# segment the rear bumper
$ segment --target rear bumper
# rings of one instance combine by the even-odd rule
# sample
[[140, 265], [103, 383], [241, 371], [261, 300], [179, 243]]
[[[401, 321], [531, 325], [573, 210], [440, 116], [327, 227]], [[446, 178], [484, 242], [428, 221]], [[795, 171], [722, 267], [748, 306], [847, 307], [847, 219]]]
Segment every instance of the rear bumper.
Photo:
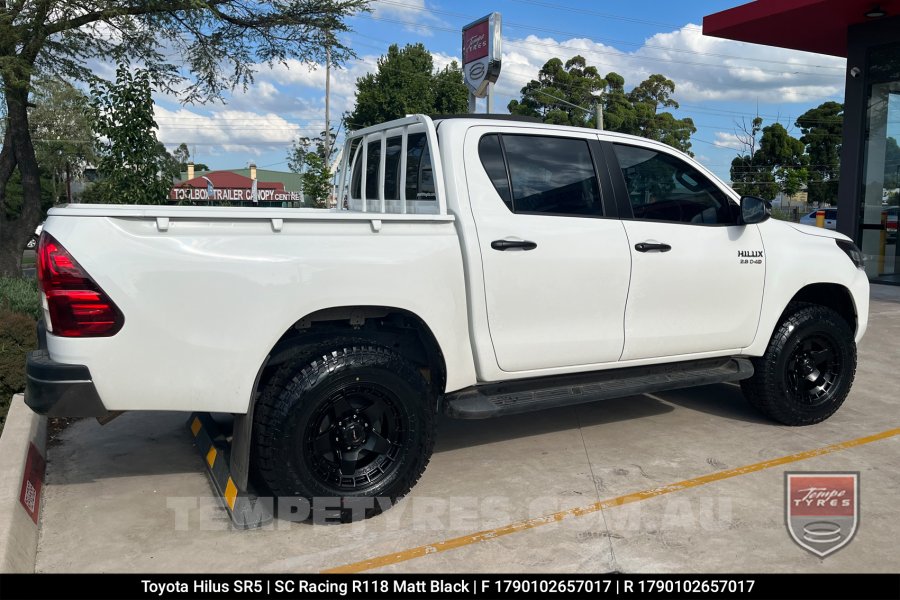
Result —
[[52, 360], [46, 348], [46, 334], [41, 321], [38, 326], [38, 336], [41, 349], [28, 353], [26, 361], [26, 380], [25, 403], [36, 413], [52, 417], [93, 417], [106, 415], [108, 412], [102, 403], [93, 382], [88, 368], [83, 365], [60, 363]]

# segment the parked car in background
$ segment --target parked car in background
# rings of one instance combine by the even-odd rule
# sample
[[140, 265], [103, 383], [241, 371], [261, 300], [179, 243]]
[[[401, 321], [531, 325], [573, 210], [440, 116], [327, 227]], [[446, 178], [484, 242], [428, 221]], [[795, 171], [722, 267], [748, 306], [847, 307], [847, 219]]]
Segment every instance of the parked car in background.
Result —
[[37, 243], [43, 229], [43, 222], [37, 226], [33, 235], [26, 244], [26, 249], [34, 249], [37, 245]]
[[[825, 229], [836, 230], [837, 212], [837, 208], [828, 208], [824, 209], [825, 213]], [[816, 218], [817, 212], [821, 209], [816, 209], [801, 217], [800, 224], [807, 225], [816, 226]]]

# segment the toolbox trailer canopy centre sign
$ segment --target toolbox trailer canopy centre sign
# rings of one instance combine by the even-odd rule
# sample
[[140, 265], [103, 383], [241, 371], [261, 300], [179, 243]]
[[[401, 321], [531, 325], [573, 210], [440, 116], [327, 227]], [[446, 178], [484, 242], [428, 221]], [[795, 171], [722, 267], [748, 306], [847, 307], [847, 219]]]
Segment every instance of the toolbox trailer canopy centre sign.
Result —
[[501, 65], [501, 23], [500, 14], [495, 12], [464, 27], [462, 31], [462, 50], [464, 79], [472, 94], [477, 97], [484, 97], [488, 93], [489, 84], [496, 82], [499, 76]]

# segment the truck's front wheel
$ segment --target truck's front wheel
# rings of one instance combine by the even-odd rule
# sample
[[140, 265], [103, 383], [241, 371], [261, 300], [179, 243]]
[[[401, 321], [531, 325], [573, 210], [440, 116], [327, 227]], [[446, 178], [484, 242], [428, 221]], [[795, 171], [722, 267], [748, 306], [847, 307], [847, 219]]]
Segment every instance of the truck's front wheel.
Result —
[[761, 357], [753, 359], [755, 370], [754, 376], [741, 382], [743, 391], [748, 400], [769, 417], [786, 425], [806, 425], [821, 422], [833, 414], [844, 402], [854, 379], [857, 359], [856, 347], [851, 329], [845, 320], [831, 308], [803, 303], [790, 303], [770, 341], [765, 354]]
[[300, 358], [281, 367], [293, 375], [274, 377], [256, 405], [254, 417], [254, 462], [259, 475], [275, 497], [304, 497], [313, 509], [333, 510], [338, 498], [341, 505], [339, 513], [342, 520], [374, 516], [407, 493], [420, 477], [429, 461], [434, 442], [434, 401], [428, 384], [416, 367], [392, 350], [376, 346], [331, 347], [324, 345], [317, 359]]

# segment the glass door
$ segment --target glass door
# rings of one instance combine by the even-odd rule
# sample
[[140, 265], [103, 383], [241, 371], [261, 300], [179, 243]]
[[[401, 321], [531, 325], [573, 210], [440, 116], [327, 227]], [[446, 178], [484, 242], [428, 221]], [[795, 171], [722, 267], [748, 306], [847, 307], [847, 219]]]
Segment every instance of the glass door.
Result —
[[[865, 148], [863, 220], [861, 246], [867, 257], [867, 273], [873, 281], [900, 284], [900, 257], [898, 253], [898, 207], [900, 203], [900, 76], [900, 46], [893, 46], [871, 53], [869, 59], [869, 73], [875, 81], [871, 84], [867, 110], [867, 139]], [[893, 80], [876, 82], [882, 78], [888, 78]]]

